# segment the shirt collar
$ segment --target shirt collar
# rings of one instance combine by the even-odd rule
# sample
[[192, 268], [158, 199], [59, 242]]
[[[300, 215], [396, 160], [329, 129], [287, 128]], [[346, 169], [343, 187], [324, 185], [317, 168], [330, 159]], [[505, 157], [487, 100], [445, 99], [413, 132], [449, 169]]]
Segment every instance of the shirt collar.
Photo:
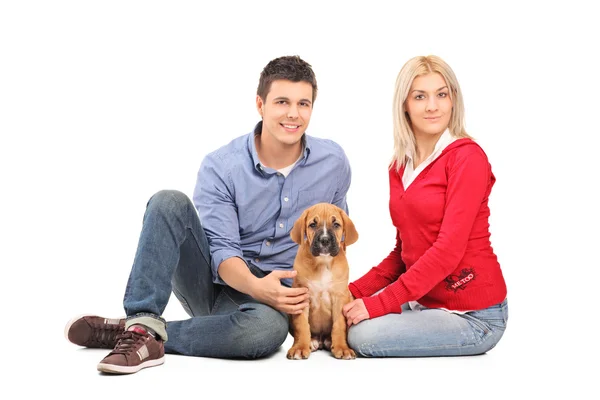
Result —
[[[437, 141], [433, 151], [430, 157], [437, 154], [445, 149], [448, 145], [454, 141], [454, 139], [450, 132], [448, 128], [446, 129]], [[413, 159], [411, 150], [407, 148], [406, 155], [411, 161]]]
[[[263, 122], [259, 121], [255, 126], [254, 130], [248, 136], [248, 148], [250, 152], [254, 166], [257, 171], [262, 172], [265, 167], [261, 165], [256, 148], [255, 141], [254, 139], [256, 135], [260, 135], [262, 131], [262, 126]], [[311, 151], [311, 145], [312, 139], [305, 133], [302, 137], [303, 150], [303, 154], [297, 162], [301, 162], [305, 163]]]

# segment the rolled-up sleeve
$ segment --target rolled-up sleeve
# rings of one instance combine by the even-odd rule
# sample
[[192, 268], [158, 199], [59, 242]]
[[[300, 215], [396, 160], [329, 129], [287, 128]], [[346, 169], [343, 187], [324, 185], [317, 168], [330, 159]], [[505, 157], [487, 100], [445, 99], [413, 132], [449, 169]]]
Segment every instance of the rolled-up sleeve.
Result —
[[219, 265], [225, 260], [232, 257], [238, 257], [243, 260], [243, 255], [240, 243], [239, 222], [237, 211], [234, 201], [233, 185], [231, 179], [230, 173], [223, 161], [216, 154], [211, 154], [204, 159], [198, 172], [196, 185], [194, 190], [193, 201], [198, 212], [201, 223], [207, 237], [210, 248], [213, 282], [223, 285], [227, 284], [218, 276]]

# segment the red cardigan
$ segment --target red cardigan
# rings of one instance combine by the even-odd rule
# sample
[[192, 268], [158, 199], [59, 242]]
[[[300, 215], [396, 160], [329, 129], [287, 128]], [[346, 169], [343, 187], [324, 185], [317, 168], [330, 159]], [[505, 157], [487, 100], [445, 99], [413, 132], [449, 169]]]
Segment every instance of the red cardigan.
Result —
[[[349, 288], [355, 298], [362, 298], [371, 319], [390, 313], [401, 313], [401, 304], [415, 300], [429, 308], [443, 308], [460, 311], [482, 309], [503, 301], [508, 293], [501, 269], [490, 243], [488, 198], [495, 180], [485, 152], [471, 139], [459, 139], [450, 144], [434, 161], [423, 170], [405, 191], [402, 183], [403, 167], [397, 173], [394, 165], [389, 172], [390, 190], [389, 207], [392, 221], [397, 231], [395, 248], [380, 264], [374, 267], [361, 278], [349, 284]], [[370, 296], [384, 288], [378, 295]]]

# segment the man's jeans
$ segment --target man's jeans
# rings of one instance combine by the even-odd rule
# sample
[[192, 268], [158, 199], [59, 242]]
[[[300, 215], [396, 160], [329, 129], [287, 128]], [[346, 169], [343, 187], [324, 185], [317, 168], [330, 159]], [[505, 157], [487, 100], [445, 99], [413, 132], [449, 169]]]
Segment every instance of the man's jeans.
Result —
[[[251, 297], [226, 286], [213, 283], [210, 261], [209, 245], [193, 204], [185, 194], [175, 191], [160, 191], [151, 198], [147, 205], [138, 246], [124, 298], [124, 306], [127, 317], [127, 327], [137, 323], [142, 323], [155, 330], [165, 342], [165, 352], [170, 353], [197, 356], [225, 358], [256, 358], [268, 355], [276, 351], [288, 336], [288, 315], [259, 302]], [[165, 322], [161, 317], [169, 300], [172, 290], [191, 318], [180, 321]], [[251, 273], [260, 278], [266, 274], [252, 266]]]
[[363, 357], [414, 357], [471, 355], [482, 354], [492, 349], [500, 340], [505, 330], [508, 317], [508, 310], [507, 300], [485, 309], [461, 314], [451, 313], [445, 310], [425, 308], [419, 311], [412, 311], [407, 304], [403, 305], [401, 314], [389, 314], [370, 320], [365, 320], [350, 328], [348, 334], [349, 346]]

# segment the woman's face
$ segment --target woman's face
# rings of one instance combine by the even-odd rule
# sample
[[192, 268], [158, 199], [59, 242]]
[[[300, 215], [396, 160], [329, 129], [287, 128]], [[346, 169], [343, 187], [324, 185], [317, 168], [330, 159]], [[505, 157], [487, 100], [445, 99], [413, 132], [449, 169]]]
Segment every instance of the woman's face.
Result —
[[440, 135], [445, 131], [449, 124], [452, 112], [452, 103], [449, 93], [449, 89], [443, 77], [438, 73], [431, 73], [419, 76], [414, 79], [405, 103], [405, 110], [409, 115], [411, 126], [415, 136], [424, 135]]

